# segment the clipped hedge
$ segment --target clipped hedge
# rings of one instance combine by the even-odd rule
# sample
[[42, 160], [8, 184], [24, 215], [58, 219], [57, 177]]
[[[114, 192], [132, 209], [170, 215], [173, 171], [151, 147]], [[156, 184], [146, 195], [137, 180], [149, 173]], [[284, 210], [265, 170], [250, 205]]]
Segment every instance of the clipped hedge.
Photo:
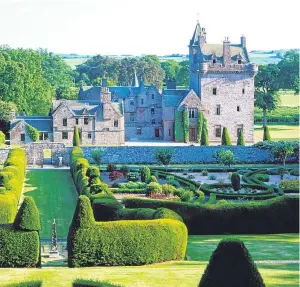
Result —
[[145, 220], [137, 220], [133, 221], [129, 220], [105, 222], [95, 222], [92, 211], [89, 199], [85, 196], [80, 196], [69, 232], [68, 239], [68, 261], [69, 267], [92, 266], [100, 266], [105, 265], [109, 266], [118, 265], [140, 265], [173, 260], [180, 260], [184, 258], [186, 250], [187, 240], [187, 230], [185, 225], [181, 222], [177, 220], [167, 219]]
[[112, 284], [106, 281], [98, 281], [92, 280], [80, 279], [76, 279], [73, 283], [72, 287], [123, 287], [123, 285], [120, 285]]
[[125, 208], [150, 208], [155, 209], [163, 207], [173, 210], [182, 217], [189, 230], [189, 234], [197, 235], [204, 234], [224, 234], [228, 233], [235, 234], [255, 234], [284, 233], [299, 233], [299, 197], [295, 196], [289, 197], [279, 197], [263, 201], [238, 203], [229, 203], [225, 205], [199, 205], [190, 203], [176, 202], [165, 200], [159, 200], [135, 198], [124, 198]]
[[98, 221], [105, 221], [112, 220], [115, 215], [116, 212], [120, 209], [122, 209], [122, 205], [114, 196], [104, 195], [102, 196], [95, 197], [90, 199], [92, 199], [92, 206], [94, 214], [95, 220]]
[[16, 283], [12, 283], [7, 285], [4, 285], [4, 287], [41, 287], [42, 285], [42, 281], [38, 281], [34, 280], [36, 281], [29, 281]]
[[299, 180], [281, 180], [279, 186], [281, 188], [285, 190], [286, 189], [290, 189], [288, 190], [292, 189], [299, 192]]

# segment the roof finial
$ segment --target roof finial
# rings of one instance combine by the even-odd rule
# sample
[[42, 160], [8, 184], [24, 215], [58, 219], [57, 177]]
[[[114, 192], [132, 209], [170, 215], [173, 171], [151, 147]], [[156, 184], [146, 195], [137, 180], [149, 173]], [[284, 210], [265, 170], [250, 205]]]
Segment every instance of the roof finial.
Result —
[[197, 12], [197, 23], [199, 23], [199, 20], [200, 14], [201, 13]]

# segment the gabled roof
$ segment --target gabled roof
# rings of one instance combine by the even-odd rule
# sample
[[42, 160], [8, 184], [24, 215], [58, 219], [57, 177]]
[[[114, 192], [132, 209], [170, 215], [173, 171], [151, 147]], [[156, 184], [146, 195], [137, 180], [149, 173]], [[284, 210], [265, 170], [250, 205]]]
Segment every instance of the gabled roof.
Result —
[[37, 129], [38, 131], [43, 132], [52, 132], [53, 122], [53, 121], [52, 117], [31, 116], [30, 116], [17, 116], [15, 120], [11, 123], [10, 128], [11, 129], [12, 129], [21, 122], [24, 121], [26, 125], [27, 124], [28, 124]]
[[170, 107], [177, 107], [189, 92], [189, 90], [183, 89], [165, 89], [167, 90], [163, 90], [162, 98], [163, 104], [163, 106]]

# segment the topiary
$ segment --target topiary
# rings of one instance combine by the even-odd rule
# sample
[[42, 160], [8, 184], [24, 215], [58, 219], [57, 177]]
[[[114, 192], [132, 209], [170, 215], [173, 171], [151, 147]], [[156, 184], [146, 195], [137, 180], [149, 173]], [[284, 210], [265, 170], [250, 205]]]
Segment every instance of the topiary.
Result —
[[149, 182], [150, 184], [150, 182], [154, 182], [158, 183], [158, 181], [156, 177], [155, 176], [151, 176]]
[[162, 192], [163, 194], [168, 195], [173, 194], [173, 193], [176, 189], [173, 185], [167, 184], [163, 184], [162, 187]]
[[95, 184], [90, 186], [90, 194], [92, 194], [105, 193], [105, 194], [109, 193], [109, 190], [108, 185], [104, 183], [99, 183], [101, 184]]
[[148, 184], [147, 189], [147, 194], [156, 193], [154, 194], [161, 193], [162, 193], [162, 189], [161, 185], [155, 182], [152, 182]]
[[0, 173], [0, 186], [3, 186], [7, 184], [9, 180], [8, 174], [2, 171]]
[[203, 119], [203, 123], [201, 137], [201, 145], [206, 146], [210, 145], [209, 144], [208, 134], [207, 121], [204, 117]]
[[228, 130], [225, 126], [223, 129], [222, 138], [222, 145], [231, 146], [232, 144]]
[[36, 231], [41, 229], [39, 212], [35, 203], [32, 197], [25, 197], [23, 202], [17, 214], [14, 224], [15, 229], [19, 229], [29, 231]]
[[76, 146], [80, 146], [80, 137], [78, 127], [77, 125], [74, 126], [73, 139], [73, 144], [74, 148]]
[[143, 168], [142, 166], [140, 173], [141, 177], [141, 181], [144, 182], [149, 183], [151, 177], [151, 173], [150, 169], [146, 166], [144, 166]]
[[247, 249], [242, 241], [235, 239], [226, 239], [221, 241], [212, 255], [198, 286], [201, 287], [240, 286], [247, 287], [265, 287], [263, 280]]
[[120, 168], [120, 172], [124, 175], [122, 176], [127, 177], [127, 175], [130, 171], [130, 168], [127, 166], [123, 166]]
[[0, 132], [0, 145], [3, 145], [5, 142], [5, 135], [1, 130]]
[[240, 176], [237, 172], [233, 172], [231, 176], [231, 184], [234, 190], [236, 191], [240, 189], [241, 187], [240, 180]]
[[263, 141], [270, 141], [272, 140], [270, 134], [269, 127], [267, 126], [264, 127], [263, 136]]
[[153, 219], [171, 219], [178, 220], [182, 222], [184, 222], [183, 221], [182, 217], [172, 210], [168, 209], [169, 208], [164, 208], [162, 207], [157, 209], [153, 216]]
[[237, 143], [238, 146], [245, 146], [244, 134], [243, 133], [242, 129], [239, 129]]

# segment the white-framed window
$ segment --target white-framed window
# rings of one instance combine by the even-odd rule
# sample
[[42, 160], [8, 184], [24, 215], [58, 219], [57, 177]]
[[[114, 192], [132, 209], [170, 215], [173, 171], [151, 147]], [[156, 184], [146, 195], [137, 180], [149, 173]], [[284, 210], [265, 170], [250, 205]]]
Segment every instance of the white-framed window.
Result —
[[220, 115], [221, 107], [221, 105], [219, 104], [217, 105], [216, 106], [216, 115]]
[[68, 132], [62, 132], [62, 139], [68, 139]]
[[189, 118], [196, 118], [197, 116], [197, 109], [193, 108], [192, 108], [190, 109], [189, 110]]
[[114, 127], [118, 127], [119, 123], [118, 120], [114, 120]]
[[222, 126], [219, 125], [215, 126], [215, 137], [221, 137], [221, 127]]

